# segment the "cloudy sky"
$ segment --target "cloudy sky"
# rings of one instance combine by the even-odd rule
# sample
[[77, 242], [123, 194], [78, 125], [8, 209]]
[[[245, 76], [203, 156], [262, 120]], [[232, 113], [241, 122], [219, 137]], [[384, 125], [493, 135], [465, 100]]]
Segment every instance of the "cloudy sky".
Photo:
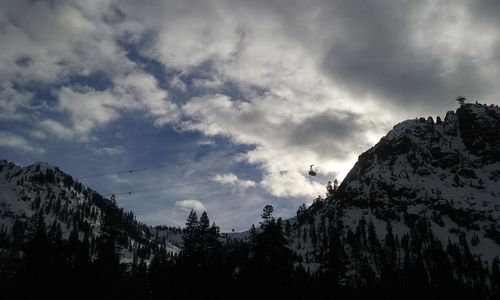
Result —
[[[291, 217], [302, 202], [310, 203], [318, 194], [324, 194], [326, 181], [344, 177], [361, 153], [370, 147], [398, 122], [410, 118], [442, 115], [457, 106], [454, 99], [458, 94], [487, 104], [500, 104], [498, 79], [500, 75], [500, 1], [410, 1], [356, 0], [334, 1], [213, 0], [209, 1], [113, 0], [78, 1], [74, 0], [0, 0], [0, 157], [25, 165], [38, 161], [46, 161], [57, 166], [103, 194], [116, 194], [118, 203], [136, 214], [140, 220], [150, 224], [183, 225], [189, 209], [206, 210], [211, 218], [225, 230], [242, 230], [257, 222], [263, 205], [271, 203], [281, 217]], [[317, 165], [317, 178], [306, 175], [310, 164]]]

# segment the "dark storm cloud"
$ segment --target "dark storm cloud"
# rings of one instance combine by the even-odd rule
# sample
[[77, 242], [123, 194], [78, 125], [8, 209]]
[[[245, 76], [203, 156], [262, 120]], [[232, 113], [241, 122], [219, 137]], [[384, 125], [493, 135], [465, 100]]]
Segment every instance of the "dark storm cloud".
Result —
[[[455, 21], [457, 28], [463, 20], [453, 14], [453, 7], [461, 5], [457, 2], [448, 2], [449, 7], [444, 7], [442, 1], [439, 6], [427, 1], [416, 1], [392, 2], [382, 1], [336, 1], [329, 11], [330, 15], [333, 45], [325, 57], [323, 63], [324, 70], [334, 81], [356, 96], [366, 95], [406, 106], [441, 107], [452, 101], [454, 96], [463, 93], [477, 97], [488, 96], [494, 87], [492, 80], [483, 73], [484, 63], [483, 57], [474, 56], [467, 53], [449, 53], [434, 41], [435, 36], [450, 34], [446, 30], [453, 31]], [[418, 44], [416, 35], [426, 30], [431, 34]], [[471, 24], [478, 26], [470, 30], [481, 31], [481, 26], [472, 20]], [[422, 17], [427, 23], [416, 22], [417, 17]], [[479, 9], [488, 10], [480, 5]]]
[[352, 146], [353, 141], [359, 141], [362, 137], [368, 124], [365, 124], [357, 114], [351, 112], [335, 111], [327, 111], [301, 121], [300, 126], [288, 127], [294, 129], [290, 131], [291, 140], [298, 141], [312, 141], [308, 147], [323, 157], [327, 157], [334, 152], [337, 159], [346, 159], [352, 150]]
[[[470, 10], [472, 18], [485, 27], [491, 27], [500, 28], [500, 1], [492, 0], [482, 0], [478, 1], [469, 1], [467, 4]], [[500, 66], [500, 38], [497, 33], [497, 35], [493, 37], [495, 41], [493, 52], [495, 55], [494, 61]], [[478, 34], [482, 34], [479, 31]]]
[[500, 25], [500, 18], [498, 17], [500, 14], [500, 2], [496, 0], [479, 0], [477, 1], [468, 1], [467, 4], [473, 13], [475, 18], [478, 18], [478, 21], [483, 21], [499, 23]]

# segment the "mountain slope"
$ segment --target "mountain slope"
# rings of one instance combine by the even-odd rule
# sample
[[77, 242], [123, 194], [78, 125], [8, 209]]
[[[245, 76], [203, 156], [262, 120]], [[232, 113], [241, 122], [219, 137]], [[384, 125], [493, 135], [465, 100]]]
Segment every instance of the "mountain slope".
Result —
[[57, 168], [45, 163], [38, 163], [25, 167], [21, 167], [5, 160], [0, 160], [0, 247], [7, 247], [21, 243], [28, 238], [30, 222], [40, 213], [44, 216], [44, 221], [48, 230], [59, 228], [63, 239], [68, 240], [72, 232], [77, 232], [79, 239], [87, 238], [91, 244], [91, 249], [104, 230], [102, 223], [106, 215], [112, 214], [117, 216], [117, 226], [120, 237], [118, 244], [122, 261], [131, 261], [135, 255], [147, 260], [154, 250], [161, 246], [172, 252], [178, 252], [178, 248], [162, 237], [166, 235], [166, 228], [153, 228], [136, 221], [132, 212], [127, 213], [120, 209], [112, 199], [106, 199], [96, 192], [84, 186]]
[[[341, 232], [340, 239], [346, 254], [347, 274], [354, 272], [353, 257], [357, 255], [367, 256], [377, 277], [383, 264], [376, 264], [377, 248], [382, 252], [393, 239], [398, 253], [395, 259], [399, 266], [403, 265], [408, 254], [410, 260], [423, 255], [433, 247], [450, 255], [453, 249], [458, 249], [460, 255], [470, 257], [471, 264], [482, 264], [488, 269], [500, 253], [500, 107], [477, 104], [465, 104], [455, 112], [448, 112], [443, 121], [438, 117], [435, 123], [431, 117], [404, 121], [396, 126], [375, 146], [359, 156], [358, 161], [334, 194], [321, 201], [316, 201], [307, 211], [298, 213], [297, 224], [292, 220], [293, 229], [290, 235], [292, 246], [303, 258], [310, 270], [317, 270], [331, 242], [329, 234], [333, 229]], [[374, 246], [368, 242], [371, 229]], [[430, 257], [425, 264], [429, 267], [433, 263]]]
[[[294, 262], [300, 275], [301, 266], [313, 274], [351, 287], [393, 287], [404, 288], [408, 285], [454, 288], [463, 286], [467, 289], [499, 287], [500, 277], [500, 184], [500, 109], [496, 106], [469, 104], [447, 114], [444, 120], [421, 119], [409, 120], [397, 125], [375, 146], [361, 155], [358, 161], [337, 190], [330, 192], [326, 199], [318, 199], [307, 209], [301, 206], [295, 218], [284, 221], [284, 232], [290, 247], [298, 254], [299, 260]], [[179, 243], [180, 229], [161, 227], [152, 228], [136, 221], [132, 213], [124, 213], [114, 202], [83, 186], [55, 167], [42, 163], [22, 168], [6, 161], [0, 161], [0, 247], [14, 247], [29, 238], [32, 224], [43, 214], [48, 231], [60, 228], [64, 239], [77, 235], [79, 239], [88, 239], [93, 250], [95, 241], [109, 233], [109, 219], [113, 220], [113, 230], [124, 262], [135, 258], [148, 259], [151, 253], [163, 246], [173, 252], [179, 251], [169, 240]], [[227, 237], [230, 279], [240, 272], [251, 270], [252, 253], [256, 253], [257, 232], [248, 234], [248, 245]]]

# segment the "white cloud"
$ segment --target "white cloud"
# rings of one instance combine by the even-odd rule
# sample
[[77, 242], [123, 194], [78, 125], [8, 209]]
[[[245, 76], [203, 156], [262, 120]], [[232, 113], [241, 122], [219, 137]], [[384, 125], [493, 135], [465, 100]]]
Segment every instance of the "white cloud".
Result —
[[76, 136], [86, 139], [93, 129], [97, 127], [103, 126], [119, 118], [119, 113], [116, 108], [126, 106], [125, 101], [121, 102], [111, 93], [107, 91], [101, 92], [87, 88], [80, 90], [65, 87], [60, 90], [58, 95], [59, 103], [59, 110], [70, 113], [72, 124], [72, 130]]
[[197, 200], [187, 199], [189, 200], [176, 201], [175, 204], [178, 207], [183, 209], [187, 211], [189, 211], [192, 209], [193, 209], [199, 213], [200, 213], [207, 210], [206, 209], [203, 203], [198, 200]]
[[131, 182], [129, 179], [126, 179], [113, 174], [114, 175], [106, 175], [111, 179], [116, 183], [121, 184], [127, 184]]
[[167, 208], [159, 208], [143, 213], [138, 212], [139, 209], [134, 210], [134, 214], [143, 222], [150, 225], [155, 226], [160, 224], [163, 225], [175, 226], [184, 227], [186, 218], [188, 213], [179, 214], [175, 208], [174, 210], [171, 206]]
[[[75, 136], [75, 132], [71, 129], [66, 127], [62, 124], [61, 123], [54, 120], [48, 119], [39, 122], [38, 127], [48, 133], [54, 135], [59, 138], [66, 139], [71, 139]], [[41, 131], [37, 130], [33, 132], [33, 135], [38, 138], [45, 138], [45, 133]]]
[[179, 111], [176, 105], [168, 99], [168, 95], [166, 91], [159, 88], [155, 79], [152, 75], [142, 72], [135, 72], [124, 76], [116, 77], [114, 81], [116, 85], [112, 92], [122, 99], [126, 99], [138, 109], [143, 109], [153, 119], [156, 126], [161, 126], [176, 121], [179, 117]]
[[27, 116], [22, 110], [30, 107], [30, 103], [33, 96], [33, 93], [25, 91], [19, 91], [14, 88], [12, 82], [2, 82], [0, 85], [0, 120], [6, 121], [11, 120], [26, 120]]
[[33, 131], [29, 133], [34, 137], [38, 139], [45, 139], [47, 135], [46, 134], [44, 131], [40, 130], [33, 130]]
[[[40, 1], [35, 2], [21, 0], [14, 3], [2, 2], [0, 12], [0, 23], [3, 29], [0, 33], [0, 39], [4, 41], [0, 57], [0, 101], [1, 119], [19, 119], [27, 117], [22, 110], [30, 107], [33, 94], [22, 89], [27, 85], [34, 83], [50, 86], [54, 84], [64, 86], [74, 76], [85, 76], [95, 74], [104, 74], [113, 81], [114, 86], [105, 91], [97, 91], [90, 88], [67, 86], [55, 91], [59, 101], [57, 108], [61, 113], [70, 113], [70, 127], [61, 120], [57, 121], [67, 130], [61, 130], [60, 126], [50, 123], [43, 125], [47, 133], [52, 133], [61, 138], [88, 141], [94, 129], [103, 127], [120, 117], [123, 111], [142, 111], [152, 119], [155, 126], [163, 126], [178, 119], [178, 109], [168, 98], [167, 92], [159, 88], [154, 77], [141, 71], [142, 67], [133, 62], [126, 56], [126, 52], [118, 42], [119, 37], [127, 34], [134, 26], [123, 24], [112, 1], [104, 1], [83, 3], [74, 1], [51, 3]], [[42, 138], [42, 133], [39, 129], [34, 135]]]
[[29, 143], [26, 139], [21, 136], [9, 132], [1, 131], [0, 132], [0, 146], [12, 148], [28, 152], [36, 152], [41, 153], [45, 152], [44, 149], [40, 148], [36, 148]]
[[[282, 197], [297, 196], [306, 197], [324, 190], [322, 185], [309, 180], [307, 169], [313, 162], [324, 167], [323, 175], [344, 177], [362, 148], [366, 147], [366, 136], [380, 136], [387, 128], [385, 123], [374, 121], [371, 115], [376, 114], [387, 119], [394, 117], [385, 112], [370, 99], [362, 98], [354, 100], [348, 92], [337, 87], [325, 76], [319, 64], [328, 49], [322, 48], [324, 41], [315, 41], [312, 35], [307, 35], [308, 28], [295, 28], [299, 31], [287, 30], [288, 21], [274, 10], [243, 4], [245, 11], [216, 5], [207, 14], [213, 17], [222, 11], [232, 11], [221, 18], [214, 18], [210, 21], [193, 17], [206, 13], [195, 10], [188, 10], [180, 23], [186, 25], [187, 36], [218, 34], [218, 38], [203, 40], [207, 49], [221, 49], [216, 55], [208, 51], [202, 52], [205, 57], [194, 60], [186, 54], [186, 58], [180, 57], [185, 53], [196, 52], [198, 45], [190, 39], [186, 39], [184, 52], [165, 53], [168, 49], [160, 38], [156, 40], [157, 52], [145, 51], [165, 64], [182, 68], [187, 72], [200, 61], [210, 60], [212, 79], [219, 86], [229, 81], [240, 89], [241, 93], [236, 99], [229, 94], [209, 94], [193, 98], [181, 108], [188, 120], [182, 124], [182, 129], [198, 131], [210, 137], [225, 136], [236, 144], [256, 145], [258, 149], [274, 148], [283, 145], [300, 143], [309, 139], [313, 142], [264, 152], [247, 152], [245, 158], [250, 162], [261, 166], [265, 175], [261, 185], [274, 195]], [[250, 17], [259, 14], [259, 22], [250, 22]], [[289, 180], [283, 179], [282, 172], [289, 174]], [[184, 24], [182, 20], [192, 18], [193, 22]], [[304, 10], [304, 16], [310, 17], [311, 11]], [[324, 117], [325, 112], [329, 112], [329, 119]], [[193, 81], [193, 85], [199, 85], [198, 81]]]
[[215, 95], [211, 97], [194, 98], [182, 107], [184, 113], [193, 119], [182, 124], [184, 129], [201, 131], [208, 136], [222, 135], [231, 138], [236, 144], [252, 144], [257, 145], [256, 151], [249, 151], [242, 156], [249, 162], [261, 166], [265, 175], [260, 185], [276, 196], [283, 197], [295, 196], [308, 197], [324, 192], [324, 186], [310, 179], [307, 174], [310, 163], [321, 167], [320, 175], [342, 178], [346, 175], [360, 151], [360, 147], [366, 147], [366, 140], [368, 135], [380, 136], [383, 126], [374, 125], [362, 115], [353, 112], [337, 110], [325, 98], [321, 106], [318, 99], [303, 103], [297, 98], [282, 98], [272, 94], [265, 94], [247, 101], [234, 100], [225, 95]]
[[[103, 13], [112, 14], [109, 1], [100, 1], [100, 11], [90, 8], [93, 4], [88, 3], [66, 1], [53, 4], [43, 1], [36, 1], [21, 0], [13, 2], [3, 1], [1, 5], [0, 21], [3, 29], [0, 33], [0, 38], [9, 43], [4, 43], [0, 55], [0, 77], [4, 80], [8, 78], [19, 83], [24, 83], [32, 81], [40, 81], [48, 83], [65, 79], [70, 74], [87, 74], [98, 71], [110, 74], [129, 69], [134, 65], [126, 57], [125, 53], [118, 45], [115, 40], [115, 34], [111, 24], [104, 21]], [[19, 59], [25, 59], [26, 63], [18, 64]]]
[[112, 147], [104, 147], [94, 150], [94, 154], [95, 153], [99, 155], [106, 155], [111, 156], [122, 155], [126, 153], [126, 150], [121, 146], [116, 146]]
[[[40, 128], [60, 138], [69, 139], [75, 138], [84, 142], [89, 140], [93, 131], [97, 128], [101, 128], [120, 118], [123, 112], [139, 111], [144, 112], [152, 119], [155, 126], [163, 126], [177, 120], [179, 116], [179, 108], [167, 98], [167, 92], [159, 88], [154, 76], [138, 71], [126, 75], [113, 77], [114, 87], [104, 91], [100, 91], [87, 87], [62, 87], [58, 92], [58, 111], [69, 114], [71, 123], [70, 128], [55, 120], [45, 120], [39, 123]], [[34, 135], [41, 136], [38, 132]]]
[[245, 189], [246, 188], [254, 187], [257, 185], [254, 181], [246, 179], [241, 179], [233, 173], [227, 173], [229, 174], [224, 174], [222, 175], [218, 174], [211, 179], [214, 181], [223, 184], [229, 184], [227, 185], [237, 186]]
[[[155, 1], [146, 6], [134, 1], [123, 1], [120, 6], [123, 11], [129, 18], [127, 28], [134, 33], [146, 31], [155, 40], [147, 42], [142, 50], [143, 54], [160, 58], [167, 66], [182, 69], [196, 67], [208, 60], [224, 60], [235, 53], [237, 41], [240, 40], [240, 34], [234, 31], [234, 26], [238, 16], [233, 16], [219, 6], [224, 5], [218, 1], [192, 3], [184, 1]], [[143, 24], [142, 28], [135, 25], [137, 22]]]

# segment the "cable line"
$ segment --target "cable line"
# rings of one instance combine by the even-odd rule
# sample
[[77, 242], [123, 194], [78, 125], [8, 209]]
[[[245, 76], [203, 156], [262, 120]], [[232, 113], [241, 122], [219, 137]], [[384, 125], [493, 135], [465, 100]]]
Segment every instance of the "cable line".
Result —
[[[213, 179], [209, 179], [209, 180], [187, 183], [183, 184], [178, 184], [167, 186], [160, 187], [148, 188], [133, 190], [117, 192], [113, 193], [103, 194], [103, 196], [108, 197], [112, 196], [113, 195], [128, 195], [146, 192], [153, 191], [158, 191], [172, 189], [170, 188], [183, 187], [193, 185], [203, 184], [217, 182]], [[256, 173], [251, 174], [253, 175], [249, 175], [242, 177], [237, 177], [238, 180], [246, 180], [254, 178], [261, 175], [266, 174], [263, 172], [260, 172]]]
[[[86, 175], [77, 177], [78, 180], [99, 177], [110, 175], [127, 174], [149, 170], [155, 169], [159, 169], [169, 167], [175, 165], [179, 165], [188, 163], [193, 162], [208, 161], [221, 158], [225, 158], [239, 155], [242, 153], [233, 153], [231, 154], [227, 154], [216, 156], [206, 159], [200, 159], [196, 160], [192, 159], [189, 159], [174, 161], [168, 163], [139, 168], [133, 168], [121, 170], [91, 174]], [[288, 147], [296, 145], [310, 143], [313, 139], [294, 143], [283, 145], [256, 150], [251, 150], [254, 152], [261, 152], [268, 151], [273, 149], [282, 148]]]

